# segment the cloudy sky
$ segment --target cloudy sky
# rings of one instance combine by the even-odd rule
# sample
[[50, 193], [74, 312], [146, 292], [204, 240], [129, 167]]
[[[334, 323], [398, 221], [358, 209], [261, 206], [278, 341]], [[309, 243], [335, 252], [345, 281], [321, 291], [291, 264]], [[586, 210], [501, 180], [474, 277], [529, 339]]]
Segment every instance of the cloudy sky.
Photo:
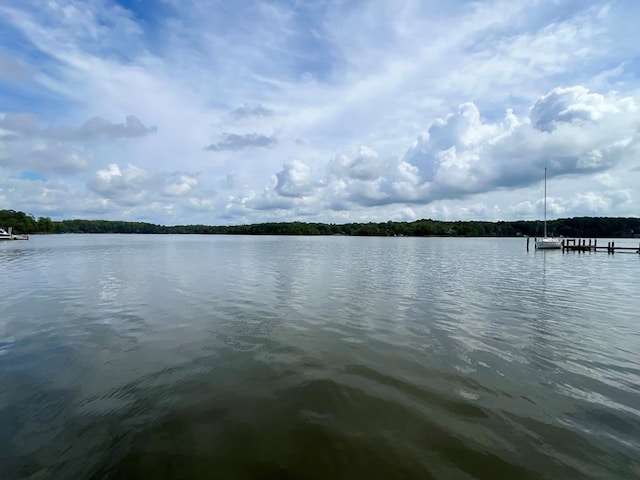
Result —
[[503, 220], [539, 218], [542, 214], [542, 174], [547, 166], [549, 216], [640, 216], [640, 2], [633, 0], [594, 1], [557, 0], [481, 1], [389, 0], [0, 0], [0, 207], [59, 219], [78, 218], [148, 221], [163, 224], [234, 224], [294, 220], [332, 222], [413, 220], [421, 218]]

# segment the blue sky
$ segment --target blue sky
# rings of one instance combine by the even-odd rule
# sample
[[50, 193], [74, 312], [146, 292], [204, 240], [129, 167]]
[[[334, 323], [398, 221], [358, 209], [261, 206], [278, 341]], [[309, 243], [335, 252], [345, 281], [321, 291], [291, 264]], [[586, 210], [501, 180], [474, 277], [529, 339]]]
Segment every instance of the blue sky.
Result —
[[640, 43], [635, 41], [640, 5], [634, 1], [525, 0], [521, 1], [356, 1], [88, 0], [0, 1], [0, 207], [25, 211], [36, 216], [138, 220], [167, 224], [233, 224], [291, 220], [334, 222], [408, 220], [423, 218], [500, 220], [540, 218], [543, 168], [549, 168], [549, 216], [638, 216], [640, 200]]

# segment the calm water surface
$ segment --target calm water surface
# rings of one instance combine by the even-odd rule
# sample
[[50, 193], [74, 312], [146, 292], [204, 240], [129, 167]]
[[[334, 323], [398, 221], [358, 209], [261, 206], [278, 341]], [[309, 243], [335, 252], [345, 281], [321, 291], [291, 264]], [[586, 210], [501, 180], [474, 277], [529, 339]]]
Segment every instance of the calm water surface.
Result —
[[216, 478], [389, 478], [410, 479], [640, 478], [640, 256], [525, 251], [524, 239], [69, 235], [32, 237], [28, 242], [0, 242], [0, 476], [5, 479]]

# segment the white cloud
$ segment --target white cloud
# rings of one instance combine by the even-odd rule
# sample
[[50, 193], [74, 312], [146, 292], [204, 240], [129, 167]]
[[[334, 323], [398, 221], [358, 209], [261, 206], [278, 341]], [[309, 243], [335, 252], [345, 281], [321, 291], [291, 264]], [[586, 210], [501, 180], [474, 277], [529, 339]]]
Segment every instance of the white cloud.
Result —
[[[340, 156], [329, 163], [329, 171], [330, 175], [327, 181], [328, 188], [325, 190], [333, 202], [341, 200], [350, 203], [362, 205], [382, 205], [396, 203], [411, 202], [420, 197], [422, 187], [419, 175], [419, 170], [416, 166], [395, 157], [381, 157], [372, 149], [362, 146], [352, 158], [345, 155]], [[339, 203], [334, 207], [341, 208]]]
[[189, 194], [192, 190], [198, 183], [197, 179], [193, 177], [186, 175], [181, 175], [180, 177], [169, 184], [164, 188], [164, 193], [169, 196], [183, 196]]
[[195, 210], [206, 211], [211, 211], [215, 208], [216, 204], [215, 200], [213, 198], [193, 197], [188, 198], [187, 208]]
[[128, 116], [124, 124], [115, 124], [99, 117], [94, 117], [78, 127], [73, 127], [52, 125], [43, 127], [37, 115], [27, 113], [3, 114], [0, 120], [0, 165], [18, 170], [27, 170], [46, 175], [75, 175], [86, 171], [96, 161], [90, 143], [97, 140], [107, 142], [122, 138], [142, 137], [153, 133], [155, 129], [145, 127], [135, 116]]
[[[381, 156], [372, 148], [360, 147], [354, 155], [341, 154], [327, 163], [323, 177], [313, 180], [309, 166], [299, 161], [287, 162], [261, 196], [253, 194], [243, 205], [242, 214], [246, 215], [248, 210], [270, 208], [298, 210], [303, 204], [290, 199], [312, 198], [318, 212], [324, 209], [342, 210], [394, 204], [425, 204], [508, 188], [526, 187], [533, 182], [538, 182], [543, 169], [548, 165], [551, 177], [570, 174], [585, 175], [632, 161], [638, 148], [640, 120], [636, 114], [637, 108], [633, 99], [593, 94], [582, 86], [554, 90], [535, 103], [531, 110], [533, 119], [544, 117], [552, 129], [542, 129], [529, 117], [519, 118], [509, 109], [500, 121], [492, 123], [482, 119], [479, 109], [472, 102], [461, 105], [456, 113], [434, 121], [430, 128], [406, 152], [402, 158]], [[586, 196], [577, 204], [573, 202], [569, 209], [580, 205], [588, 212], [601, 212], [605, 201], [598, 203]], [[584, 107], [587, 101], [596, 99], [597, 110]], [[521, 202], [516, 212], [527, 212], [532, 209]], [[552, 107], [543, 110], [553, 96]], [[489, 210], [475, 210], [488, 216]]]
[[423, 178], [427, 185], [425, 200], [489, 191], [497, 188], [527, 186], [546, 165], [554, 175], [571, 174], [584, 174], [614, 167], [623, 161], [630, 161], [638, 145], [640, 121], [635, 101], [630, 98], [619, 98], [614, 94], [606, 96], [591, 93], [584, 87], [557, 88], [536, 102], [531, 110], [531, 117], [518, 118], [509, 109], [501, 121], [493, 123], [482, 120], [479, 110], [474, 104], [463, 104], [457, 113], [435, 121], [426, 134], [422, 135], [404, 156], [405, 160], [419, 167]]
[[144, 202], [146, 193], [145, 188], [145, 183], [148, 178], [148, 174], [141, 169], [130, 164], [122, 170], [116, 163], [109, 165], [107, 169], [97, 171], [94, 177], [88, 184], [88, 188], [101, 196], [110, 200], [118, 204], [127, 205], [136, 205]]
[[314, 189], [311, 178], [311, 168], [307, 165], [297, 160], [292, 161], [284, 164], [283, 169], [279, 171], [276, 175], [277, 180], [274, 189], [280, 195], [286, 197], [304, 197], [310, 195]]
[[0, 170], [0, 197], [0, 209], [12, 209], [16, 198], [25, 199], [25, 204], [29, 207], [29, 211], [37, 211], [42, 213], [39, 216], [52, 212], [58, 212], [66, 206], [68, 206], [68, 199], [74, 193], [71, 187], [66, 183], [56, 180], [27, 180], [5, 177]]
[[[553, 130], [561, 123], [576, 123], [583, 124], [600, 120], [605, 114], [613, 114], [621, 112], [613, 102], [607, 101], [603, 95], [591, 92], [583, 86], [575, 86], [567, 88], [556, 88], [542, 97], [534, 104], [530, 115], [532, 125], [537, 129], [548, 132]], [[623, 106], [624, 109], [632, 112], [637, 110], [632, 100], [628, 99]]]

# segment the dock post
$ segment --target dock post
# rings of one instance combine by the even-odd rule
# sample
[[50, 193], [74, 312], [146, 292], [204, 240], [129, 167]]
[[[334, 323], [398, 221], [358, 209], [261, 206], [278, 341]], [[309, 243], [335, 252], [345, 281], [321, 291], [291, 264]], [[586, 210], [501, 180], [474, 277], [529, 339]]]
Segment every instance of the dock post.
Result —
[[529, 249], [529, 245], [530, 237], [527, 236], [526, 246], [526, 250], [528, 253]]
[[594, 239], [594, 251], [597, 251], [597, 239]]
[[611, 251], [612, 249], [611, 253], [614, 254], [615, 252], [615, 242], [612, 241], [611, 244]]

